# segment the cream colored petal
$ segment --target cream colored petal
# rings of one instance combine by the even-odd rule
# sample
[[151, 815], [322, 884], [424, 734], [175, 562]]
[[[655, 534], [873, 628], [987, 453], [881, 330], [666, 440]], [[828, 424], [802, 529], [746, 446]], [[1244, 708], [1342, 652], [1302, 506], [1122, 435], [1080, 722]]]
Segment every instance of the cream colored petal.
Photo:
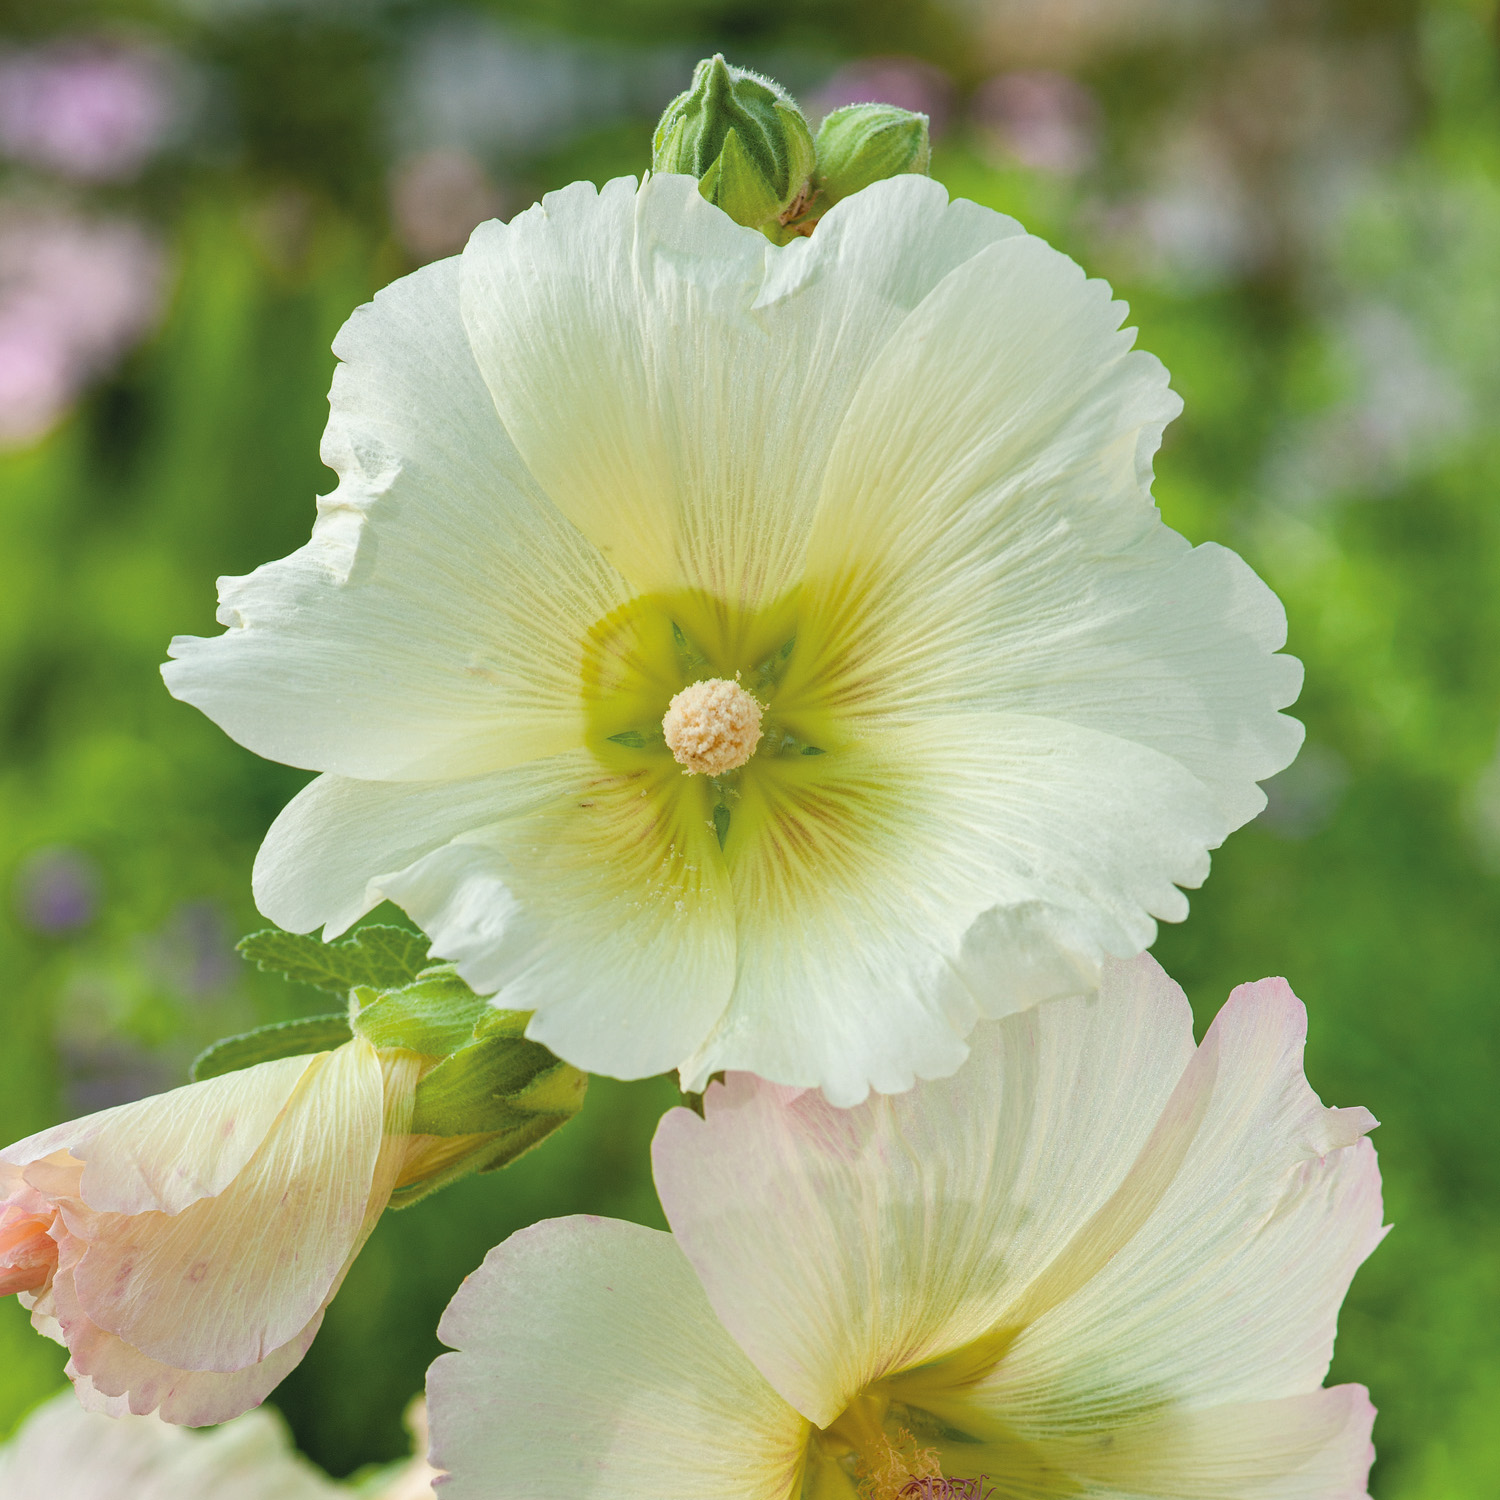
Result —
[[1090, 1497], [1159, 1497], [1163, 1500], [1367, 1500], [1367, 1475], [1375, 1454], [1370, 1439], [1375, 1413], [1364, 1387], [1348, 1385], [1265, 1402], [1218, 1406], [1198, 1411], [1173, 1413], [1112, 1435], [1109, 1444], [1081, 1441], [1059, 1443], [1053, 1452]]
[[1338, 1311], [1355, 1270], [1382, 1238], [1379, 1176], [1372, 1147], [1361, 1137], [1375, 1122], [1365, 1109], [1324, 1109], [1301, 1071], [1306, 1014], [1283, 980], [1267, 980], [1237, 988], [1204, 1038], [1153, 1138], [1118, 1197], [1030, 1288], [1011, 1313], [1018, 1335], [991, 1378], [975, 1389], [974, 1399], [1013, 1415], [1028, 1438], [1074, 1429], [1088, 1413], [1094, 1422], [1167, 1402], [1190, 1409], [1303, 1395], [1319, 1386], [1331, 1358]]
[[1099, 998], [1058, 1000], [975, 1030], [971, 1060], [955, 1077], [845, 1110], [737, 1073], [705, 1095], [705, 1120], [683, 1109], [664, 1117], [653, 1148], [657, 1187], [673, 1230], [721, 1320], [772, 1385], [813, 1422], [826, 1427], [869, 1382], [980, 1338], [1121, 1186], [1192, 1054], [1192, 1015], [1183, 995], [1149, 958], [1108, 966]]
[[146, 1213], [177, 1214], [195, 1202], [221, 1194], [259, 1150], [313, 1061], [303, 1057], [276, 1061], [184, 1087], [48, 1129], [0, 1151], [0, 1162], [22, 1168], [64, 1151], [85, 1163], [81, 1176], [52, 1184], [64, 1193], [80, 1195], [85, 1205], [96, 1212], [126, 1215]]
[[948, 205], [942, 187], [914, 176], [883, 183], [833, 208], [814, 235], [780, 250], [704, 202], [691, 178], [612, 181], [601, 191], [576, 183], [510, 223], [482, 225], [463, 256], [463, 311], [476, 355], [507, 431], [553, 501], [640, 591], [700, 588], [744, 606], [770, 603], [795, 586], [826, 452], [862, 372], [905, 315], [950, 269], [993, 240], [1019, 232], [1013, 221], [970, 204]]
[[403, 906], [431, 937], [434, 955], [458, 961], [463, 977], [484, 995], [503, 990], [505, 1007], [536, 1012], [529, 1034], [579, 1066], [615, 1076], [644, 1076], [671, 1068], [698, 1046], [722, 1013], [733, 981], [734, 935], [726, 882], [706, 809], [689, 800], [674, 812], [658, 783], [663, 775], [682, 781], [675, 764], [642, 775], [606, 771], [589, 752], [577, 752], [464, 783], [379, 784], [324, 777], [301, 793], [269, 833], [256, 867], [256, 899], [268, 917], [296, 931], [325, 922], [330, 937], [386, 897]]
[[667, 1234], [616, 1221], [579, 1217], [545, 1222], [511, 1236], [459, 1290], [439, 1326], [439, 1337], [459, 1352], [441, 1356], [428, 1374], [434, 1463], [449, 1476], [438, 1487], [445, 1500], [604, 1500], [791, 1500], [808, 1427], [763, 1381], [716, 1320], [688, 1263]]
[[254, 1412], [208, 1434], [193, 1434], [159, 1420], [129, 1416], [110, 1417], [82, 1407], [71, 1393], [63, 1393], [35, 1411], [0, 1453], [0, 1495], [9, 1500], [33, 1500], [45, 1494], [51, 1500], [320, 1500], [345, 1492], [294, 1452], [281, 1420], [269, 1412]]
[[405, 779], [482, 773], [580, 743], [579, 646], [589, 627], [625, 600], [619, 579], [539, 491], [496, 416], [459, 319], [457, 259], [431, 265], [398, 281], [353, 315], [334, 344], [339, 357], [322, 457], [341, 476], [337, 491], [322, 501], [311, 542], [294, 554], [244, 577], [220, 580], [219, 638], [178, 637], [163, 673], [172, 692], [202, 709], [241, 743], [274, 760], [348, 775]]
[[1055, 721], [1000, 715], [972, 715], [898, 726], [812, 759], [785, 757], [748, 782], [727, 842], [740, 950], [733, 1001], [713, 1036], [682, 1066], [685, 1084], [694, 1090], [719, 1069], [744, 1069], [783, 1083], [820, 1086], [840, 1106], [955, 1071], [968, 1053], [963, 1040], [978, 1017], [1003, 1015], [1047, 995], [1091, 988], [1104, 955], [1131, 956], [1154, 941], [1156, 917], [1180, 920], [1187, 908], [1177, 884], [1197, 885], [1208, 871], [1205, 850], [1227, 831], [1206, 790], [1174, 760], [1143, 747]]
[[88, 1245], [73, 1273], [80, 1307], [94, 1323], [152, 1359], [189, 1370], [232, 1372], [258, 1362], [299, 1334], [318, 1312], [364, 1231], [382, 1138], [384, 1104], [381, 1063], [370, 1044], [357, 1040], [314, 1059], [262, 1147], [225, 1190], [176, 1214], [96, 1214], [84, 1222], [69, 1213], [69, 1228]]
[[865, 374], [831, 451], [808, 553], [796, 667], [783, 692], [830, 698], [852, 713], [896, 716], [989, 709], [1056, 717], [1158, 749], [1177, 758], [1211, 789], [1234, 827], [1265, 805], [1254, 783], [1287, 764], [1300, 742], [1301, 728], [1274, 711], [1295, 699], [1302, 676], [1297, 662], [1273, 655], [1286, 640], [1279, 602], [1237, 557], [1215, 546], [1194, 549], [1160, 523], [1149, 493], [1150, 462], [1165, 425], [1181, 408], [1158, 361], [1137, 351], [1107, 288], [1037, 239], [1016, 237], [989, 246], [952, 272], [909, 317]]

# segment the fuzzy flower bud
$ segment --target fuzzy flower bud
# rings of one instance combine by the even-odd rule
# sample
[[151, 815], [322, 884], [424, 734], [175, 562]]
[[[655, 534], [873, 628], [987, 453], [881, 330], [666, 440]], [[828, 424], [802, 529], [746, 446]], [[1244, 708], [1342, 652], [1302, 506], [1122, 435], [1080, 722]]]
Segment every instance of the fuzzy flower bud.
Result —
[[879, 180], [905, 173], [928, 174], [930, 162], [929, 117], [882, 103], [852, 104], [832, 111], [823, 121], [816, 136], [816, 184], [819, 190], [819, 206], [825, 208]]
[[793, 100], [775, 82], [727, 64], [721, 54], [698, 63], [689, 89], [672, 101], [662, 115], [653, 141], [653, 169], [658, 172], [687, 174], [699, 179], [702, 195], [740, 223], [779, 238], [784, 223], [800, 209], [815, 161], [811, 129]]

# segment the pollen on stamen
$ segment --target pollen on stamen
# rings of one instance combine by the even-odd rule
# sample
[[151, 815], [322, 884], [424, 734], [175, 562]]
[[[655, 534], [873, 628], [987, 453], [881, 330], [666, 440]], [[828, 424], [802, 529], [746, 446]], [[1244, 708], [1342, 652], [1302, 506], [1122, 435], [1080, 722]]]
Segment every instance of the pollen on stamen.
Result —
[[682, 689], [672, 699], [663, 720], [663, 732], [667, 746], [688, 774], [718, 775], [744, 765], [753, 754], [762, 736], [762, 707], [738, 682], [722, 679], [708, 679]]

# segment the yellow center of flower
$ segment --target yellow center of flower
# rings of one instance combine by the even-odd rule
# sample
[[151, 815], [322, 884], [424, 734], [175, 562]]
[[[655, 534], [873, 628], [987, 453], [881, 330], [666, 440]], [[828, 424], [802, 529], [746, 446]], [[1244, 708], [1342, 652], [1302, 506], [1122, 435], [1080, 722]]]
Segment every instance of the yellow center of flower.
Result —
[[678, 692], [671, 700], [662, 722], [664, 738], [675, 759], [688, 774], [718, 775], [739, 768], [751, 758], [762, 736], [762, 706], [736, 682], [715, 678], [694, 683]]
[[584, 644], [582, 686], [589, 740], [614, 788], [630, 784], [647, 832], [690, 864], [702, 829], [727, 861], [743, 859], [788, 828], [807, 869], [818, 859], [819, 841], [841, 822], [829, 800], [850, 797], [838, 780], [841, 750], [849, 736], [838, 716], [829, 712], [816, 669], [824, 654], [801, 640], [795, 599], [756, 612], [736, 610], [702, 593], [640, 596], [595, 626]]

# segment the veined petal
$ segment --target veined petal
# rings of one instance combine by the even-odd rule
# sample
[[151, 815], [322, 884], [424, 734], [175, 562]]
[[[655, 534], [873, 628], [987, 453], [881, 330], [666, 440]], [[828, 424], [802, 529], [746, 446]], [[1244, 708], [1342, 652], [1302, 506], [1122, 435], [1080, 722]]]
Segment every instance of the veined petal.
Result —
[[[728, 844], [740, 948], [734, 997], [717, 1030], [683, 1066], [685, 1086], [696, 1089], [718, 1069], [744, 1069], [789, 1085], [820, 1085], [837, 1105], [858, 1104], [869, 1088], [891, 1093], [954, 1071], [968, 1054], [963, 1040], [979, 1016], [998, 1016], [1044, 994], [1089, 989], [1104, 955], [1132, 956], [1155, 940], [1155, 917], [1179, 919], [1187, 906], [1175, 883], [1196, 886], [1208, 871], [1205, 851], [1228, 831], [1208, 793], [1177, 761], [1142, 746], [1054, 720], [976, 713], [887, 728], [810, 762], [793, 756], [778, 779], [767, 773], [748, 786], [737, 821], [754, 830]], [[976, 961], [974, 949], [1023, 935], [1039, 951], [1010, 955], [1009, 969], [997, 975]], [[979, 919], [984, 923], [965, 951], [966, 937]]]
[[681, 778], [674, 764], [663, 772], [615, 772], [582, 753], [546, 762], [551, 792], [546, 802], [453, 841], [379, 883], [382, 891], [408, 911], [432, 939], [434, 953], [455, 961], [463, 977], [481, 994], [497, 994], [504, 1008], [535, 1012], [526, 1033], [581, 1069], [622, 1077], [641, 1077], [667, 1070], [698, 1045], [722, 1014], [733, 984], [735, 944], [733, 911], [712, 828], [690, 797], [674, 802], [652, 777]]
[[515, 445], [558, 507], [640, 591], [702, 589], [735, 607], [765, 606], [795, 586], [826, 452], [865, 366], [934, 283], [989, 242], [1020, 231], [1013, 221], [968, 203], [949, 206], [941, 186], [915, 176], [884, 182], [841, 203], [822, 219], [816, 236], [779, 249], [704, 202], [691, 178], [616, 179], [599, 192], [576, 183], [506, 225], [482, 225], [463, 256], [463, 307], [476, 358]]
[[773, 1386], [812, 1422], [827, 1427], [869, 1383], [984, 1337], [1024, 1288], [1115, 1193], [1150, 1134], [1192, 1053], [1192, 1015], [1182, 994], [1149, 959], [1108, 967], [1101, 997], [1058, 1000], [974, 1032], [972, 1060], [956, 1077], [842, 1111], [812, 1091], [798, 1095], [739, 1073], [707, 1092], [704, 1120], [682, 1109], [664, 1117], [653, 1148], [657, 1188], [677, 1239], [723, 1323]]
[[1233, 828], [1265, 805], [1254, 783], [1287, 765], [1301, 740], [1301, 727], [1275, 713], [1300, 690], [1300, 665], [1274, 654], [1285, 642], [1285, 615], [1275, 597], [1235, 555], [1212, 546], [1194, 550], [1161, 523], [1150, 498], [1150, 462], [1164, 427], [1181, 408], [1157, 359], [1131, 350], [1133, 330], [1119, 330], [1124, 307], [1062, 255], [1029, 236], [991, 244], [948, 275], [911, 315], [866, 371], [831, 451], [807, 557], [800, 676], [786, 683], [788, 701], [806, 694], [854, 713], [898, 716], [986, 709], [1047, 715], [1136, 741], [1176, 757], [1211, 789]]
[[149, 1358], [181, 1369], [232, 1372], [254, 1364], [299, 1335], [320, 1310], [363, 1234], [383, 1134], [384, 1092], [381, 1062], [371, 1045], [359, 1039], [312, 1060], [279, 1119], [256, 1153], [224, 1191], [176, 1213], [82, 1214], [63, 1206], [69, 1229], [88, 1246], [73, 1271], [79, 1306], [91, 1321]]
[[259, 1405], [305, 1356], [323, 1322], [323, 1308], [293, 1339], [247, 1368], [228, 1372], [185, 1370], [150, 1358], [91, 1322], [78, 1306], [69, 1275], [58, 1276], [53, 1300], [59, 1329], [56, 1341], [68, 1343], [71, 1356], [66, 1369], [78, 1398], [87, 1409], [115, 1418], [126, 1412], [141, 1416], [157, 1413], [165, 1422], [186, 1426], [206, 1426], [228, 1421]]
[[459, 1352], [440, 1356], [429, 1374], [434, 1463], [447, 1473], [441, 1492], [452, 1500], [572, 1500], [583, 1494], [618, 1500], [789, 1500], [798, 1478], [808, 1426], [763, 1380], [718, 1322], [687, 1262], [667, 1234], [620, 1222], [579, 1217], [548, 1221], [513, 1235], [464, 1283], [442, 1319], [438, 1336]]
[[1367, 1475], [1375, 1454], [1370, 1439], [1375, 1411], [1363, 1386], [1346, 1385], [1263, 1402], [1228, 1404], [1199, 1411], [1175, 1412], [1113, 1434], [1108, 1446], [1089, 1441], [1059, 1442], [1053, 1451], [1090, 1496], [1148, 1496], [1171, 1500], [1367, 1500]]
[[341, 476], [338, 489], [321, 502], [312, 541], [290, 557], [220, 583], [222, 637], [175, 639], [164, 675], [173, 694], [199, 707], [241, 743], [273, 760], [355, 776], [405, 780], [482, 773], [580, 744], [584, 717], [578, 691], [580, 644], [590, 625], [626, 598], [617, 575], [539, 491], [497, 417], [459, 317], [459, 262], [455, 259], [429, 266], [394, 283], [351, 317], [333, 346], [339, 357], [322, 457]]
[[26, 1168], [64, 1151], [84, 1165], [62, 1189], [95, 1213], [175, 1215], [199, 1201], [222, 1193], [260, 1149], [314, 1060], [303, 1056], [271, 1062], [121, 1106], [51, 1128], [0, 1151], [0, 1190], [13, 1178], [19, 1180]]
[[[1372, 1148], [1362, 1137], [1376, 1122], [1364, 1109], [1324, 1109], [1301, 1071], [1306, 1012], [1282, 979], [1238, 987], [1210, 1028], [1119, 1195], [1010, 1310], [1017, 1337], [991, 1378], [974, 1388], [973, 1401], [1011, 1414], [1025, 1436], [1041, 1437], [1167, 1400], [1189, 1409], [1239, 1402], [1270, 1401], [1307, 1392], [1321, 1383], [1331, 1356], [1338, 1309], [1355, 1271], [1382, 1238], [1379, 1176]], [[1106, 1262], [1090, 1246], [1114, 1246]]]
[[675, 765], [638, 775], [607, 770], [585, 751], [462, 782], [380, 784], [325, 777], [305, 789], [274, 824], [256, 864], [255, 893], [262, 912], [294, 931], [324, 923], [331, 937], [384, 898], [401, 904], [431, 938], [435, 955], [457, 961], [464, 978], [482, 995], [503, 991], [505, 1008], [536, 1011], [528, 1033], [580, 1067], [617, 1076], [645, 1076], [669, 1069], [700, 1044], [723, 1012], [733, 981], [735, 939], [727, 882], [710, 825], [658, 786], [660, 775], [682, 780]]

